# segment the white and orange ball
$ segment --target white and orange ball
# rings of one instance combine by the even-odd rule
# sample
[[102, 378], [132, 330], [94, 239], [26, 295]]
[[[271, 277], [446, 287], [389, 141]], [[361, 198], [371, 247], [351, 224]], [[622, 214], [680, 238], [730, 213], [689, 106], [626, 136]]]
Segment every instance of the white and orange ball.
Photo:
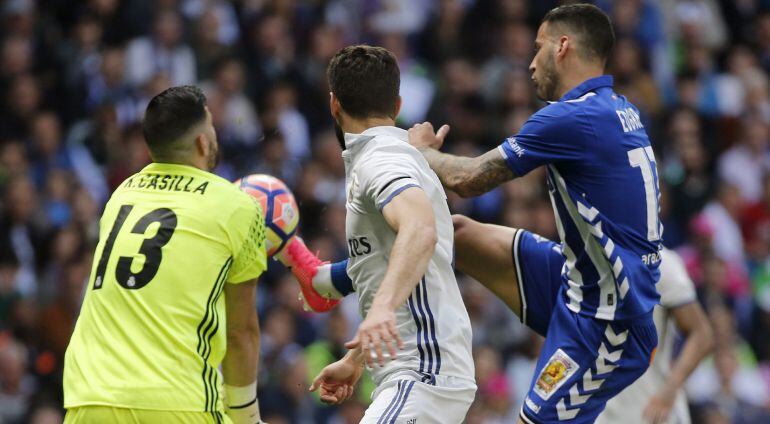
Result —
[[270, 175], [262, 174], [251, 174], [234, 182], [239, 188], [259, 201], [265, 218], [266, 226], [266, 246], [268, 256], [272, 256], [283, 249], [295, 234], [299, 225], [299, 211], [298, 206], [292, 193], [283, 181]]

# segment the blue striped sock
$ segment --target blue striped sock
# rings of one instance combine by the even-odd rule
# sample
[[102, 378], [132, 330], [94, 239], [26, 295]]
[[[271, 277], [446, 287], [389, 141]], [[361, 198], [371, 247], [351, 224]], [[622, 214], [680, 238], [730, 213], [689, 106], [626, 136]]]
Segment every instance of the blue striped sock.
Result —
[[331, 280], [333, 285], [343, 297], [354, 292], [351, 280], [346, 271], [348, 263], [348, 258], [342, 261], [331, 264]]

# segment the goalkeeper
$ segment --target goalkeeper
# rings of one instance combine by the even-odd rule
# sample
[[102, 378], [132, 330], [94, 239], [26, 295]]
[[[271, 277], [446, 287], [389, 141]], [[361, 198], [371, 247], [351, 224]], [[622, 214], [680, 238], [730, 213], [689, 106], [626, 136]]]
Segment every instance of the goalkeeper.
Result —
[[220, 423], [251, 424], [261, 423], [256, 394], [256, 381], [259, 346], [259, 326], [255, 308], [256, 282], [266, 265], [264, 217], [256, 201], [229, 182], [209, 172], [216, 164], [218, 143], [204, 94], [195, 86], [173, 87], [152, 98], [147, 108], [142, 129], [154, 162], [121, 184], [109, 200], [100, 222], [100, 236], [83, 305], [65, 358], [64, 389], [65, 423]]

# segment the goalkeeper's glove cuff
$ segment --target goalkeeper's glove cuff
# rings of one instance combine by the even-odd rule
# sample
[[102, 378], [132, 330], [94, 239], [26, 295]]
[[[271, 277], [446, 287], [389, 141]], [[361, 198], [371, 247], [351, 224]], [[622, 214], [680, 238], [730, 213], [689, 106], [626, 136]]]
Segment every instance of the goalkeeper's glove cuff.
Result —
[[226, 412], [234, 424], [262, 424], [257, 397], [257, 383], [255, 380], [251, 385], [241, 387], [226, 385], [224, 386], [225, 390]]

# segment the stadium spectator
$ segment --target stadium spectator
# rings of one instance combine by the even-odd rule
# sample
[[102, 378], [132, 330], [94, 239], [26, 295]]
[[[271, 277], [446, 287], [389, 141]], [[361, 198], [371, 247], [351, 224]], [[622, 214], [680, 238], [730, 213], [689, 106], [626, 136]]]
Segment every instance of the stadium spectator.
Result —
[[24, 345], [6, 335], [0, 341], [0, 417], [5, 422], [16, 422], [21, 420], [26, 413], [35, 390], [34, 381], [27, 371], [28, 364], [27, 359], [28, 352]]
[[137, 86], [144, 84], [157, 73], [165, 73], [169, 78], [172, 85], [182, 85], [196, 82], [195, 63], [194, 51], [183, 42], [183, 31], [181, 17], [174, 9], [159, 10], [154, 19], [152, 35], [138, 38], [134, 40], [128, 45], [127, 54], [127, 75], [130, 82]]
[[229, 57], [221, 60], [214, 68], [214, 79], [202, 84], [208, 100], [208, 106], [218, 131], [218, 140], [221, 144], [224, 154], [231, 157], [247, 160], [256, 158], [255, 149], [260, 140], [262, 129], [258, 118], [256, 109], [244, 92], [245, 78], [245, 71], [241, 62], [233, 58]]
[[762, 186], [763, 176], [770, 171], [770, 152], [768, 148], [770, 141], [770, 127], [757, 116], [746, 118], [743, 124], [743, 134], [740, 142], [723, 153], [719, 160], [719, 174], [722, 179], [738, 188], [743, 199], [748, 202], [755, 202], [759, 200], [762, 194]]
[[294, 86], [286, 82], [279, 82], [268, 92], [263, 122], [265, 127], [278, 132], [284, 138], [285, 154], [289, 161], [300, 162], [306, 159], [311, 151], [309, 125], [306, 119], [298, 109], [297, 92]]

